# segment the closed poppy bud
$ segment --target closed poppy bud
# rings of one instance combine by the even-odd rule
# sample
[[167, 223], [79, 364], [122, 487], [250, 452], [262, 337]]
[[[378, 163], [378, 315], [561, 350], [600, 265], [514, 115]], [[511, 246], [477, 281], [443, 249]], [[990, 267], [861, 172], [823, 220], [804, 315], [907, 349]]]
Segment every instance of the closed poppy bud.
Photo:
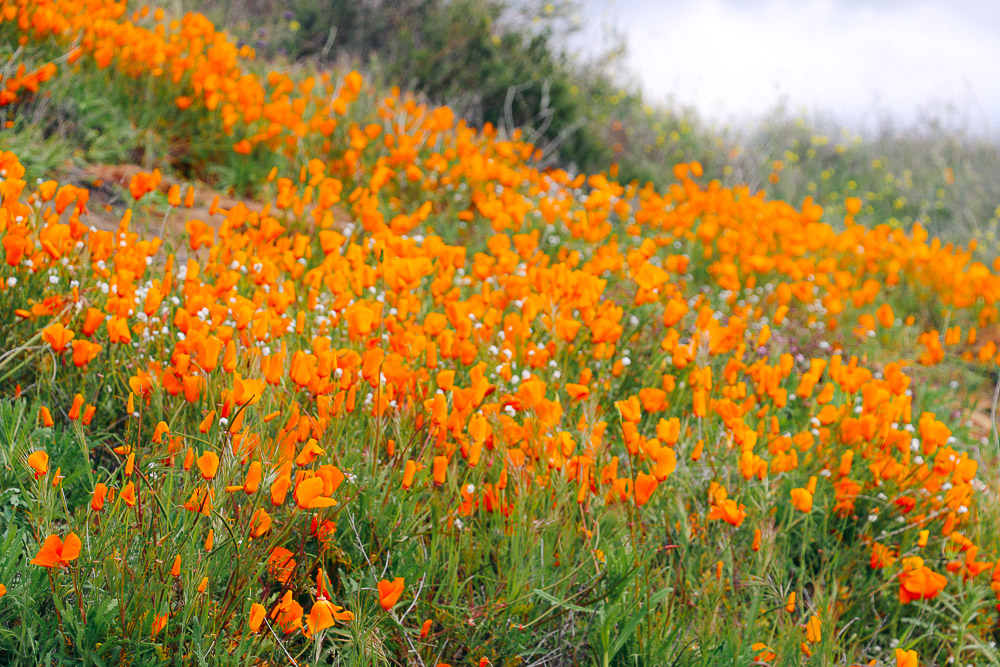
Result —
[[81, 420], [83, 425], [89, 425], [91, 422], [93, 417], [96, 412], [96, 406], [92, 405], [87, 405], [84, 410], [83, 415]]
[[130, 507], [134, 507], [136, 503], [136, 499], [135, 488], [133, 482], [128, 482], [122, 489], [120, 493], [120, 498]]
[[254, 538], [258, 538], [265, 534], [269, 529], [272, 521], [270, 516], [263, 508], [258, 508], [251, 517], [251, 536]]
[[208, 577], [203, 577], [197, 589], [199, 593], [204, 593], [207, 588], [208, 582], [209, 581]]
[[785, 610], [789, 613], [793, 613], [795, 609], [796, 593], [795, 591], [791, 591], [789, 595], [785, 606]]
[[402, 487], [405, 489], [411, 488], [416, 470], [416, 464], [412, 459], [406, 461], [402, 483]]
[[918, 546], [921, 548], [925, 547], [928, 541], [929, 537], [929, 530], [921, 530], [918, 535]]
[[245, 483], [243, 488], [248, 495], [254, 493], [258, 490], [262, 475], [262, 467], [260, 461], [253, 461], [249, 467]]
[[214, 544], [214, 532], [211, 528], [209, 530], [204, 543], [204, 550], [209, 553], [212, 549]]
[[6, 594], [7, 590], [5, 585], [1, 584], [0, 585], [0, 597], [2, 597]]
[[135, 453], [133, 452], [128, 455], [126, 463], [124, 472], [125, 476], [131, 476], [133, 472], [135, 459]]
[[185, 457], [183, 464], [184, 471], [190, 470], [190, 469], [194, 463], [195, 459], [194, 453], [193, 449], [189, 447], [186, 452]]
[[253, 603], [251, 607], [248, 623], [249, 628], [255, 633], [259, 631], [267, 611], [264, 606], [258, 603]]
[[28, 466], [34, 470], [35, 479], [38, 479], [48, 473], [48, 467], [49, 459], [48, 454], [44, 451], [36, 451], [29, 455], [27, 460]]
[[272, 506], [281, 506], [285, 501], [287, 492], [291, 485], [291, 480], [289, 476], [284, 475], [277, 478], [270, 488]]
[[432, 626], [432, 619], [427, 619], [423, 622], [420, 634], [420, 636], [422, 639], [427, 637]]
[[68, 418], [72, 421], [79, 419], [81, 415], [81, 411], [84, 405], [84, 398], [82, 394], [76, 393], [72, 406], [68, 414]]
[[51, 427], [54, 425], [54, 421], [48, 407], [42, 406], [39, 411], [39, 417], [44, 427]]
[[822, 639], [821, 626], [821, 621], [819, 617], [815, 615], [812, 615], [806, 625], [806, 637], [808, 642], [813, 643], [820, 643]]
[[218, 455], [211, 451], [206, 451], [197, 460], [197, 464], [203, 478], [207, 480], [214, 479], [218, 470], [219, 464], [219, 459]]
[[170, 572], [171, 576], [176, 577], [180, 577], [181, 555], [176, 555], [171, 568]]
[[755, 529], [753, 541], [752, 546], [752, 550], [756, 552], [760, 550], [761, 544], [761, 529]]
[[383, 580], [378, 583], [379, 599], [380, 604], [384, 610], [390, 610], [398, 601], [404, 589], [404, 577], [396, 577], [393, 581]]
[[433, 461], [433, 477], [435, 484], [439, 486], [443, 485], [446, 479], [448, 460], [447, 456], [436, 456]]
[[91, 507], [93, 511], [98, 512], [102, 510], [104, 505], [105, 499], [107, 494], [108, 488], [104, 483], [98, 482], [95, 486], [91, 503]]
[[65, 477], [61, 475], [61, 468], [57, 467], [57, 469], [52, 479], [52, 486], [54, 487], [58, 486]]

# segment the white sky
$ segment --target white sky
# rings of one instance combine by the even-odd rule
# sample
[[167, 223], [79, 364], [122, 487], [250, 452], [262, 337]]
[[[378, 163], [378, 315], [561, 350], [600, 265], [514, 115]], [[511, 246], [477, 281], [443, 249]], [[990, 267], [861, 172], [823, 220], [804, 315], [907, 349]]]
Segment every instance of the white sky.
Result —
[[626, 38], [628, 63], [650, 99], [694, 106], [708, 120], [723, 122], [751, 118], [771, 110], [782, 101], [790, 112], [820, 112], [857, 129], [874, 127], [879, 117], [887, 115], [906, 125], [928, 112], [952, 124], [978, 132], [999, 130], [1000, 115], [1000, 0], [907, 1], [873, 0], [580, 0], [584, 30], [578, 38], [585, 49], [610, 43], [608, 37], [615, 29]]

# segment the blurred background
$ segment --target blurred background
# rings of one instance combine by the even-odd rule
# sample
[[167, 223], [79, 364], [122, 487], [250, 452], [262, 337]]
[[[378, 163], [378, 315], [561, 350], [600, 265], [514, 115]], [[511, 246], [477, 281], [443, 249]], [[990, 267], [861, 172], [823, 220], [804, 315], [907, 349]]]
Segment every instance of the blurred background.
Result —
[[623, 44], [626, 48], [624, 59], [651, 100], [692, 105], [706, 120], [750, 122], [779, 107], [807, 113], [822, 113], [850, 127], [868, 131], [876, 130], [880, 122], [911, 124], [933, 116], [959, 129], [993, 136], [1000, 113], [1000, 90], [994, 68], [1000, 57], [1000, 2], [985, 0], [946, 2], [931, 0], [763, 0], [759, 1], [717, 0], [682, 2], [655, 0], [580, 0], [577, 18], [581, 28], [573, 44], [581, 50], [593, 52]]

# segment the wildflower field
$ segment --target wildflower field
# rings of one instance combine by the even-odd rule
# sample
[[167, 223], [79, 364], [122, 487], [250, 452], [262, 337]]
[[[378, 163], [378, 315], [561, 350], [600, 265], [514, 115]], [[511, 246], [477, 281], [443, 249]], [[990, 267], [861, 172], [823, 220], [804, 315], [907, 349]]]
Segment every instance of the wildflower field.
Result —
[[[994, 388], [1000, 363], [1000, 262], [970, 240], [964, 247], [870, 217], [861, 198], [847, 197], [836, 207], [783, 200], [706, 177], [699, 162], [678, 163], [667, 187], [618, 182], [616, 166], [588, 175], [540, 167], [537, 147], [490, 127], [472, 129], [448, 110], [365, 82], [357, 72], [269, 71], [201, 14], [176, 15], [115, 0], [0, 0], [0, 43], [10, 45], [0, 90], [0, 663], [115, 665], [890, 665], [1000, 665], [1000, 518]], [[55, 88], [89, 94], [95, 115], [114, 107], [154, 146], [121, 184], [29, 172], [9, 146], [29, 124], [51, 112], [45, 97]], [[222, 174], [234, 196], [204, 201], [205, 182]]]

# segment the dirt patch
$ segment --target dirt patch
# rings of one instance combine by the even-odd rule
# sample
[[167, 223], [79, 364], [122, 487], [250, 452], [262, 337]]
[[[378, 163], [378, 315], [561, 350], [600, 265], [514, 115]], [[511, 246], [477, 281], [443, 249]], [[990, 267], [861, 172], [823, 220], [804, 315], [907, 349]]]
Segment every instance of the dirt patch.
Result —
[[[134, 213], [132, 229], [144, 235], [156, 235], [168, 241], [176, 241], [185, 235], [184, 226], [187, 220], [198, 219], [217, 228], [230, 208], [242, 204], [252, 212], [262, 212], [264, 204], [248, 199], [239, 199], [201, 184], [193, 184], [167, 176], [163, 177], [157, 190], [165, 195], [173, 185], [179, 185], [183, 198], [192, 184], [195, 192], [192, 206], [171, 209], [161, 200], [142, 199], [136, 204], [128, 192], [131, 178], [144, 170], [137, 165], [125, 164], [120, 165], [90, 165], [70, 168], [62, 176], [61, 180], [90, 190], [88, 222], [98, 228], [109, 230], [117, 229], [126, 210], [131, 207]], [[216, 205], [213, 214], [213, 201]]]

